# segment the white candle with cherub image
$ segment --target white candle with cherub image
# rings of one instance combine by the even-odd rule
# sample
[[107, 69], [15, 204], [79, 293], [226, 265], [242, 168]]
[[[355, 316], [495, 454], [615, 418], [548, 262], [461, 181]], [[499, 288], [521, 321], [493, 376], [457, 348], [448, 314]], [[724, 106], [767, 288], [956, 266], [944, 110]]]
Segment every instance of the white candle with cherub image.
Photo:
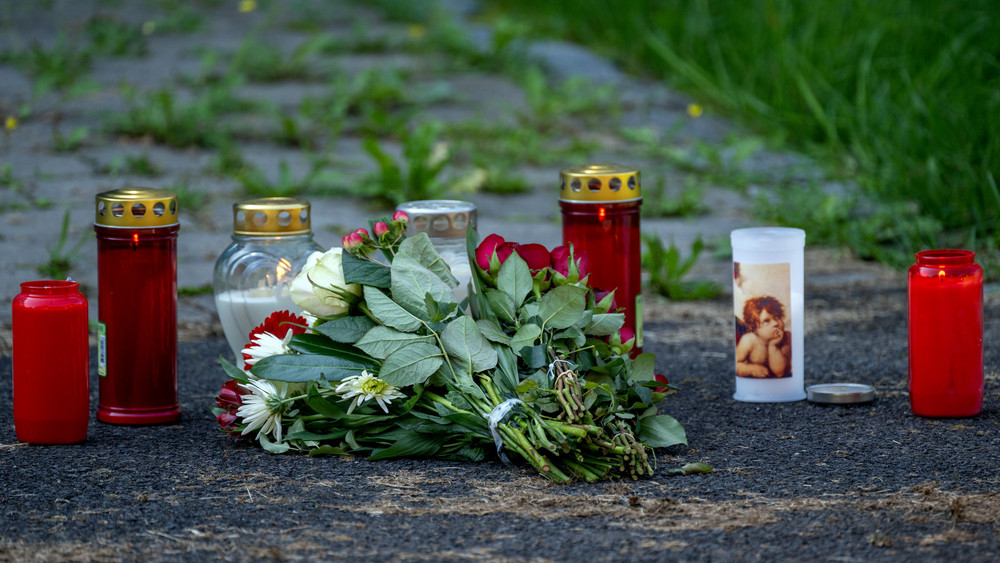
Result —
[[803, 230], [788, 228], [751, 228], [735, 230], [732, 234], [734, 283], [733, 287], [735, 328], [734, 336], [736, 381], [735, 400], [752, 402], [780, 402], [805, 399], [803, 369], [802, 330], [804, 326], [803, 254], [805, 235]]

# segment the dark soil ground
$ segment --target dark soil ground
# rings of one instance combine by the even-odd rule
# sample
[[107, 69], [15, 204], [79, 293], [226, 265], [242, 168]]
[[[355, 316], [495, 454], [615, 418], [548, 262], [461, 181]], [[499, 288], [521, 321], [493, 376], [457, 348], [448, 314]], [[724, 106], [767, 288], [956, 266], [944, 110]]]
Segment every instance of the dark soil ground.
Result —
[[[682, 389], [663, 406], [685, 425], [690, 445], [658, 453], [658, 473], [648, 480], [555, 486], [525, 468], [490, 462], [474, 464], [416, 460], [377, 462], [354, 459], [273, 456], [217, 433], [209, 408], [224, 377], [215, 359], [229, 351], [221, 337], [201, 337], [181, 343], [179, 387], [184, 418], [180, 424], [150, 427], [121, 427], [93, 422], [87, 442], [70, 446], [30, 446], [17, 443], [10, 408], [0, 410], [0, 560], [344, 560], [644, 561], [667, 560], [995, 560], [1000, 551], [1000, 387], [996, 384], [1000, 349], [993, 343], [1000, 303], [987, 296], [986, 396], [984, 413], [971, 419], [931, 420], [911, 415], [906, 392], [906, 299], [902, 276], [864, 264], [847, 273], [815, 253], [807, 261], [806, 384], [847, 380], [874, 384], [879, 392], [873, 404], [843, 407], [807, 403], [756, 404], [733, 401], [730, 301], [655, 304], [647, 317], [648, 349], [658, 354], [657, 367]], [[713, 474], [670, 478], [664, 470], [697, 460], [715, 467]], [[0, 403], [11, 404], [11, 362], [0, 357]]]

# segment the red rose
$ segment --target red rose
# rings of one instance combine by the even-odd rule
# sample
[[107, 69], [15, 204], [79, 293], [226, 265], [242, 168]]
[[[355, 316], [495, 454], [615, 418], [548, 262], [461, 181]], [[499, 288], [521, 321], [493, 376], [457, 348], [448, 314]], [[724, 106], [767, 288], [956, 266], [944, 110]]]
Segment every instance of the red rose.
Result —
[[550, 263], [550, 253], [544, 246], [540, 244], [531, 243], [522, 245], [518, 244], [514, 244], [514, 249], [517, 253], [528, 265], [530, 270], [534, 273], [547, 267]]
[[578, 277], [570, 282], [574, 283], [586, 277], [589, 273], [589, 258], [586, 252], [581, 250], [577, 250], [569, 246], [560, 246], [553, 249], [551, 253], [551, 267], [557, 272], [564, 277], [569, 278], [571, 269], [570, 264], [571, 257], [576, 266]]
[[[498, 247], [505, 244], [505, 238], [495, 234], [490, 234], [479, 245], [476, 250], [476, 261], [481, 269], [488, 272], [490, 268], [490, 261], [493, 254], [498, 251]], [[504, 257], [509, 256], [510, 252], [509, 250]]]

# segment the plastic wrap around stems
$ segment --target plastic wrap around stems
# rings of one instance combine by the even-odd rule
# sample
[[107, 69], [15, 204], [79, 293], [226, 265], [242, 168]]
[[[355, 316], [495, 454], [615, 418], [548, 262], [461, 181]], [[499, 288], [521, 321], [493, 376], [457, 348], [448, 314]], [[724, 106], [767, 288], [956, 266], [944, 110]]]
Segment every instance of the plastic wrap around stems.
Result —
[[782, 402], [805, 399], [803, 345], [804, 315], [804, 255], [805, 233], [802, 229], [767, 227], [734, 230], [731, 234], [733, 253], [736, 381], [734, 399], [749, 402]]

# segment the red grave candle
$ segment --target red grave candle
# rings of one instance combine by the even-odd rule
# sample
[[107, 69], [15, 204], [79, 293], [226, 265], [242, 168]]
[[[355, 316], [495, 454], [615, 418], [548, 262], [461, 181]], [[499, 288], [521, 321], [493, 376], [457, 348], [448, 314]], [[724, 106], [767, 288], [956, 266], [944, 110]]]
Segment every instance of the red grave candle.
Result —
[[72, 281], [34, 281], [21, 284], [21, 293], [12, 301], [13, 341], [13, 412], [17, 439], [22, 442], [41, 444], [60, 444], [80, 442], [86, 439], [89, 414], [89, 377], [88, 310], [87, 300], [78, 290], [79, 284]]
[[98, 241], [99, 325], [98, 375], [99, 387], [98, 421], [120, 424], [156, 424], [180, 420], [177, 387], [177, 316], [176, 241], [179, 228], [176, 195], [170, 192], [146, 188], [130, 188], [98, 194], [95, 228]]
[[973, 251], [945, 249], [924, 251], [916, 253], [916, 263], [908, 271], [909, 351], [909, 387], [911, 408], [914, 414], [930, 417], [957, 417], [972, 416], [981, 413], [983, 396], [983, 270], [974, 260], [975, 255]]
[[615, 290], [616, 303], [624, 309], [625, 318], [624, 327], [631, 329], [635, 336], [635, 346], [632, 351], [633, 357], [642, 351], [641, 265], [640, 208], [642, 200], [639, 171], [633, 168], [611, 163], [566, 168], [561, 171], [560, 202], [563, 224], [563, 244], [586, 251], [591, 261], [589, 286], [607, 291]]

